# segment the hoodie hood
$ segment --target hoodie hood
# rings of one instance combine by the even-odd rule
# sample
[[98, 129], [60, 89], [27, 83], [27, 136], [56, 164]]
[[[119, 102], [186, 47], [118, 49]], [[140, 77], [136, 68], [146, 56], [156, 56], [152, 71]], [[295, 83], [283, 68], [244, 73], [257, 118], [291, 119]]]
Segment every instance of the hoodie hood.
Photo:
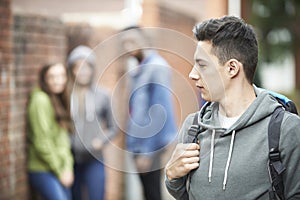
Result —
[[71, 51], [68, 57], [67, 62], [68, 67], [70, 67], [77, 61], [81, 59], [83, 59], [87, 62], [94, 68], [96, 67], [96, 56], [93, 50], [89, 47], [83, 45], [79, 45], [81, 46], [78, 46]]
[[241, 129], [249, 126], [271, 115], [275, 109], [277, 107], [281, 106], [273, 96], [266, 90], [253, 86], [257, 97], [247, 109], [239, 118], [229, 129], [225, 129], [220, 126], [219, 120], [215, 120], [218, 118], [219, 103], [215, 102], [208, 102], [202, 107], [198, 116], [198, 123], [202, 129], [206, 129], [220, 131], [224, 133], [221, 135], [226, 135], [232, 133], [233, 130], [237, 131]]
[[268, 91], [253, 86], [257, 97], [246, 110], [232, 126], [227, 129], [221, 127], [220, 124], [218, 114], [219, 107], [219, 103], [215, 102], [211, 103], [211, 102], [206, 103], [202, 108], [198, 117], [198, 123], [200, 127], [200, 133], [198, 136], [198, 140], [201, 141], [201, 133], [206, 130], [211, 131], [210, 152], [208, 177], [208, 181], [211, 182], [212, 180], [215, 142], [216, 133], [220, 133], [220, 137], [230, 136], [231, 134], [230, 145], [228, 155], [224, 171], [223, 190], [225, 190], [228, 177], [228, 173], [230, 166], [232, 155], [234, 149], [234, 145], [236, 134], [236, 132], [247, 127], [252, 125], [261, 120], [271, 115], [277, 106], [281, 106], [272, 95], [270, 95]]
[[[82, 45], [80, 45], [73, 49], [70, 53], [67, 59], [67, 63], [68, 69], [71, 72], [73, 81], [75, 85], [79, 85], [85, 87], [91, 87], [95, 80], [94, 81], [96, 74], [96, 55], [94, 52], [94, 50], [89, 47]], [[73, 70], [74, 66], [79, 60], [83, 61], [83, 63], [87, 64], [91, 69], [92, 70], [92, 74], [88, 73], [89, 74], [84, 73], [83, 76], [76, 74]], [[79, 70], [78, 69], [79, 72], [83, 70], [82, 65], [82, 63], [80, 63]], [[82, 81], [79, 81], [75, 80], [80, 78], [80, 77], [84, 79], [82, 83]]]

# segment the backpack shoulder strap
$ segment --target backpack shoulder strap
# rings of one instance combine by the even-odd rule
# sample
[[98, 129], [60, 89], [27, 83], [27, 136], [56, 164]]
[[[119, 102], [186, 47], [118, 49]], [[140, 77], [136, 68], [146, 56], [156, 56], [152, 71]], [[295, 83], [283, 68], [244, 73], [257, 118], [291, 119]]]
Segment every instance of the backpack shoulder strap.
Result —
[[197, 138], [199, 132], [200, 126], [198, 124], [198, 120], [199, 112], [196, 112], [194, 117], [193, 119], [193, 123], [188, 130], [188, 137], [187, 141], [184, 142], [188, 143], [196, 143], [198, 139]]
[[270, 199], [270, 200], [277, 199], [284, 200], [284, 187], [283, 182], [282, 175], [285, 170], [285, 168], [281, 161], [279, 148], [280, 134], [281, 124], [283, 119], [284, 113], [284, 109], [281, 107], [277, 107], [273, 113], [269, 124], [268, 131], [269, 154], [269, 161], [268, 170], [269, 168], [270, 177], [272, 185], [269, 191]]
[[[197, 143], [198, 141], [198, 135], [200, 131], [200, 127], [198, 123], [198, 120], [199, 112], [196, 112], [194, 116], [192, 125], [190, 126], [188, 130], [188, 134], [187, 141], [184, 142], [186, 143]], [[187, 175], [186, 184], [186, 190], [189, 191], [190, 187], [191, 173], [190, 171]], [[188, 197], [187, 198], [188, 200]]]

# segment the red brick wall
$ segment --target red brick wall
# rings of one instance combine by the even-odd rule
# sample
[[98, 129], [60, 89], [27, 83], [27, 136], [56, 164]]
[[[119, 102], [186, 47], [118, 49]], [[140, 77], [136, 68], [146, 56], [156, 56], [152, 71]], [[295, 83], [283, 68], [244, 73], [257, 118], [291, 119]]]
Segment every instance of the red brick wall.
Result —
[[10, 84], [10, 72], [13, 59], [12, 56], [12, 29], [12, 18], [10, 6], [11, 3], [10, 0], [1, 0], [0, 3], [0, 66], [0, 127], [0, 195], [0, 199], [9, 199], [11, 192], [11, 179], [10, 174], [12, 173], [10, 167], [11, 160], [10, 159], [10, 153], [13, 151], [10, 147], [10, 141], [9, 128], [8, 124], [10, 115], [10, 90], [9, 92]]
[[27, 99], [29, 92], [36, 83], [38, 77], [37, 74], [41, 66], [47, 62], [65, 62], [66, 40], [64, 33], [64, 25], [59, 20], [40, 16], [16, 15], [12, 17], [9, 0], [0, 0], [0, 61], [1, 71], [0, 80], [1, 84], [0, 89], [0, 99], [1, 97], [0, 109], [0, 199], [28, 199], [29, 192], [27, 183], [26, 166], [26, 126], [25, 121], [26, 107]]
[[192, 28], [193, 28], [197, 21], [195, 18], [195, 16], [193, 16], [188, 13], [180, 12], [181, 11], [176, 11], [176, 8], [170, 8], [165, 5], [160, 5], [159, 7], [160, 21], [160, 26], [176, 30], [187, 35], [188, 36], [192, 37], [193, 36], [192, 32]]

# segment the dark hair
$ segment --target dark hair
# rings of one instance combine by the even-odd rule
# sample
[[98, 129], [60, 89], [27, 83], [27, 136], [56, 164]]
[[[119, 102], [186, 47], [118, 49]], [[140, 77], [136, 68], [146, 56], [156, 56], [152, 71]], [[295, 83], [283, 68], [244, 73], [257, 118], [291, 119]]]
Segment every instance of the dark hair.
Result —
[[150, 32], [147, 33], [147, 29], [142, 28], [144, 27], [134, 25], [133, 26], [129, 26], [124, 28], [120, 31], [120, 33], [128, 31], [132, 31], [133, 30], [138, 31], [136, 32], [140, 34], [145, 41], [146, 43], [147, 41], [147, 44], [151, 45], [151, 35], [147, 34]]
[[122, 32], [130, 30], [136, 30], [141, 31], [141, 27], [139, 26], [132, 25], [134, 26], [129, 26], [122, 29], [121, 32]]
[[48, 94], [50, 94], [50, 91], [48, 86], [46, 82], [46, 76], [48, 71], [51, 67], [55, 65], [56, 64], [53, 63], [49, 64], [45, 64], [41, 69], [39, 75], [39, 84], [41, 89]]
[[71, 129], [70, 125], [71, 119], [69, 109], [70, 111], [70, 104], [68, 100], [66, 88], [61, 94], [54, 94], [50, 91], [48, 86], [46, 82], [46, 77], [48, 70], [53, 66], [57, 64], [55, 63], [53, 64], [45, 64], [40, 71], [39, 76], [39, 83], [41, 90], [48, 94], [50, 98], [52, 104], [54, 108], [56, 120], [57, 120], [61, 127], [65, 128], [69, 130]]
[[219, 59], [219, 63], [223, 65], [230, 59], [234, 58], [243, 64], [245, 75], [249, 83], [252, 83], [258, 60], [258, 46], [256, 37], [253, 28], [249, 25], [245, 23], [242, 19], [232, 16], [226, 16], [216, 19], [210, 19], [198, 24], [194, 27], [193, 32], [198, 41], [212, 41], [212, 53]]

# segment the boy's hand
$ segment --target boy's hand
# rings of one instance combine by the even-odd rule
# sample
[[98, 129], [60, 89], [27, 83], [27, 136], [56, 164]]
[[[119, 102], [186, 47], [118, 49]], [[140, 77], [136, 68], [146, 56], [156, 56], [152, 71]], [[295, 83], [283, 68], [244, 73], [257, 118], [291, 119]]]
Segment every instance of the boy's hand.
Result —
[[182, 144], [184, 143], [181, 143], [177, 144], [175, 149], [171, 157], [171, 158], [166, 165], [166, 175], [168, 179], [169, 180], [170, 180], [182, 177], [189, 173], [190, 171], [199, 167], [199, 153], [200, 148], [199, 144], [194, 143]]

